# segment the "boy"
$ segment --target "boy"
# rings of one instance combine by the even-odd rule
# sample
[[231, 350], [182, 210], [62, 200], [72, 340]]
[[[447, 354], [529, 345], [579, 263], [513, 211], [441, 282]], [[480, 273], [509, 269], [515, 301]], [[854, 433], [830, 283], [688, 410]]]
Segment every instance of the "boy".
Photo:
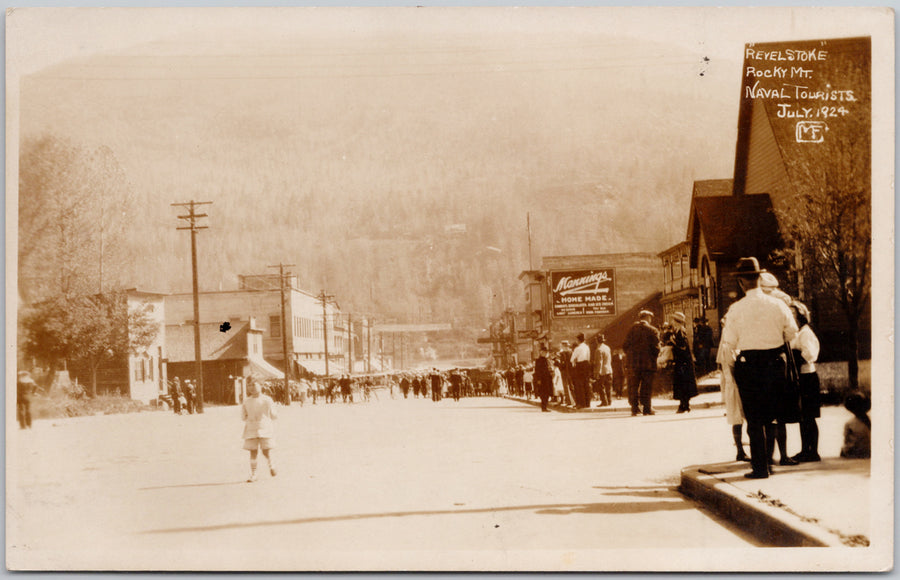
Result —
[[244, 443], [243, 448], [250, 451], [250, 475], [247, 482], [255, 482], [257, 478], [256, 472], [257, 466], [258, 449], [261, 448], [269, 466], [270, 474], [276, 477], [276, 470], [269, 451], [274, 447], [275, 421], [277, 414], [274, 402], [270, 396], [261, 394], [260, 388], [257, 382], [251, 379], [248, 385], [248, 394], [242, 405], [242, 418], [245, 423], [243, 435]]

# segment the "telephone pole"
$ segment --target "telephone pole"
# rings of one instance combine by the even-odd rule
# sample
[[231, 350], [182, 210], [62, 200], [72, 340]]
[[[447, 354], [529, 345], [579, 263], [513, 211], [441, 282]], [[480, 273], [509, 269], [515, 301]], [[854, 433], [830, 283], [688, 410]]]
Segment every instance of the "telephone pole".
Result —
[[367, 318], [365, 327], [366, 333], [366, 369], [367, 373], [371, 373], [371, 332], [373, 319]]
[[289, 380], [290, 378], [291, 361], [288, 356], [287, 336], [288, 328], [286, 324], [285, 289], [286, 278], [290, 276], [290, 272], [285, 276], [284, 267], [294, 267], [294, 264], [287, 264], [280, 263], [277, 265], [270, 265], [269, 268], [279, 268], [279, 279], [281, 306], [281, 327], [284, 367], [284, 404], [289, 407], [291, 401]]
[[197, 254], [196, 236], [199, 229], [207, 229], [207, 226], [198, 226], [196, 221], [209, 215], [196, 213], [197, 206], [213, 204], [211, 202], [196, 202], [192, 200], [190, 202], [170, 204], [174, 206], [187, 207], [189, 212], [187, 215], [176, 216], [180, 219], [186, 220], [189, 226], [180, 227], [176, 230], [191, 230], [191, 246], [193, 290], [194, 330], [195, 364], [195, 372], [198, 388], [196, 409], [199, 414], [204, 412], [203, 401], [204, 403], [202, 368], [202, 359], [199, 322], [199, 300]]
[[352, 343], [352, 319], [351, 314], [348, 313], [347, 318], [347, 340], [348, 366], [348, 373], [352, 375], [353, 373]]
[[326, 303], [329, 299], [333, 299], [334, 295], [326, 295], [324, 288], [317, 297], [321, 302], [322, 306], [323, 326], [324, 351], [325, 369], [325, 374], [327, 378], [330, 374], [329, 370], [328, 351], [327, 317]]

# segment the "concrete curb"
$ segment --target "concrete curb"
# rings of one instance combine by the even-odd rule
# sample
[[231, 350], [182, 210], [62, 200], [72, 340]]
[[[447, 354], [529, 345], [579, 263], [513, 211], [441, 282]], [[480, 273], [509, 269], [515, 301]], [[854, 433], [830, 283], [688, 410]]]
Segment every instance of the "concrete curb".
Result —
[[[829, 531], [783, 508], [772, 505], [709, 472], [713, 466], [692, 466], [682, 469], [679, 491], [685, 495], [697, 501], [718, 514], [740, 525], [741, 529], [772, 545], [780, 547], [846, 547], [840, 536]], [[727, 474], [743, 477], [743, 469], [741, 472], [731, 471]]]
[[[612, 405], [604, 407], [594, 407], [577, 409], [571, 406], [564, 405], [557, 403], [549, 403], [548, 408], [554, 411], [566, 413], [630, 413], [631, 409], [630, 406], [624, 406]], [[678, 401], [666, 401], [660, 402], [654, 401], [652, 410], [677, 410], [678, 406]], [[691, 402], [691, 409], [702, 409], [719, 408], [725, 405], [721, 402]], [[540, 399], [529, 399], [508, 395], [502, 395], [503, 398], [528, 404], [534, 406], [540, 406]]]

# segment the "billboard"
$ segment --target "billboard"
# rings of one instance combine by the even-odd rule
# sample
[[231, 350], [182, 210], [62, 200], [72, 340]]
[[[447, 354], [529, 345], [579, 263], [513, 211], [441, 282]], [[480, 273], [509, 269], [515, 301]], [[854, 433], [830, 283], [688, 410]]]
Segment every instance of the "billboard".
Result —
[[584, 270], [550, 271], [550, 291], [553, 317], [602, 316], [612, 316], [616, 314], [615, 301], [615, 268], [596, 268]]

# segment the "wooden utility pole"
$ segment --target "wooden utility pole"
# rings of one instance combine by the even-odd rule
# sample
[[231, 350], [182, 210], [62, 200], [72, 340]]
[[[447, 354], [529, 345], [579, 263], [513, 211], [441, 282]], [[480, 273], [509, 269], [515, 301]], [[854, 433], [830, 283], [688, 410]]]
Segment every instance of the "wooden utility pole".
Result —
[[291, 375], [291, 360], [288, 356], [287, 334], [288, 328], [286, 322], [285, 291], [286, 279], [290, 274], [285, 275], [284, 268], [296, 266], [291, 264], [286, 265], [280, 262], [280, 264], [267, 266], [270, 268], [279, 268], [279, 278], [281, 309], [281, 324], [284, 367], [284, 392], [283, 403], [287, 406], [291, 404], [290, 387], [289, 379]]
[[348, 364], [348, 372], [351, 376], [353, 373], [352, 343], [352, 319], [351, 314], [348, 313], [347, 318], [347, 342]]
[[204, 404], [202, 365], [202, 359], [199, 322], [199, 295], [196, 234], [199, 229], [207, 229], [207, 226], [197, 226], [197, 220], [209, 216], [205, 214], [196, 214], [196, 206], [213, 204], [210, 202], [198, 202], [192, 201], [184, 203], [173, 203], [172, 206], [182, 206], [187, 207], [189, 211], [188, 215], [177, 216], [185, 220], [191, 225], [184, 227], [178, 227], [177, 230], [191, 230], [191, 246], [193, 289], [194, 328], [195, 372], [198, 387], [196, 409], [198, 413], [204, 413]]
[[530, 218], [530, 212], [526, 214], [527, 218], [527, 234], [528, 240], [529, 262], [529, 270], [533, 270], [532, 251], [531, 235]]
[[325, 363], [325, 374], [327, 378], [330, 375], [329, 368], [327, 322], [327, 312], [326, 305], [328, 300], [334, 297], [331, 295], [327, 295], [323, 289], [318, 297], [322, 305], [323, 327], [324, 355]]
[[372, 319], [366, 319], [365, 329], [366, 331], [366, 367], [367, 373], [371, 373], [371, 337]]

